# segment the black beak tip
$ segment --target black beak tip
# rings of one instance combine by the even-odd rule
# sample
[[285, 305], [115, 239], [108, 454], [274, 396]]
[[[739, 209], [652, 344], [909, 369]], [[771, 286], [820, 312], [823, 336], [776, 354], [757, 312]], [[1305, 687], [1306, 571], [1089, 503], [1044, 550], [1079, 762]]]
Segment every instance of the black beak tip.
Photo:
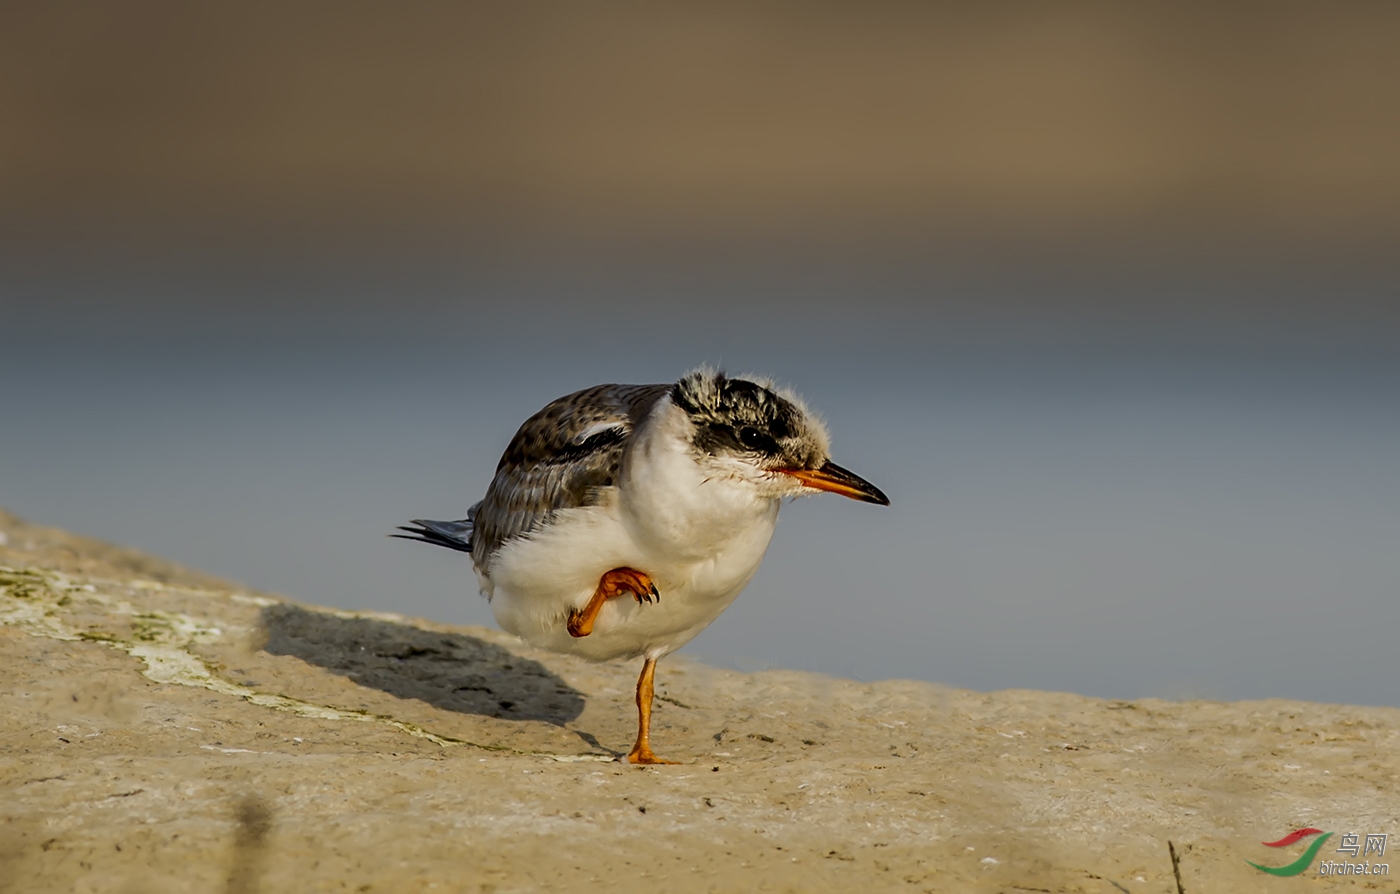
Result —
[[821, 467], [821, 471], [849, 488], [845, 493], [850, 496], [861, 501], [889, 507], [890, 499], [876, 486], [847, 469], [827, 460]]

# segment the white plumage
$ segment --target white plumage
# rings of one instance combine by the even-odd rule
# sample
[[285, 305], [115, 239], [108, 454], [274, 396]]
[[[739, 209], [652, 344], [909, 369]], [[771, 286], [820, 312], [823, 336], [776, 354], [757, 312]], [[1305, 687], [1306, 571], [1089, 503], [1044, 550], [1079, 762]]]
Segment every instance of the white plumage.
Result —
[[[560, 510], [548, 527], [505, 544], [493, 559], [490, 574], [477, 574], [500, 626], [536, 646], [598, 660], [643, 657], [657, 659], [680, 648], [718, 617], [756, 573], [775, 529], [780, 500], [761, 495], [745, 480], [707, 475], [690, 455], [683, 433], [684, 413], [663, 397], [635, 434], [618, 487], [597, 505]], [[564, 626], [570, 611], [584, 609], [604, 572], [620, 566], [645, 570], [662, 595], [654, 605], [615, 598], [606, 602], [589, 637], [571, 637]]]

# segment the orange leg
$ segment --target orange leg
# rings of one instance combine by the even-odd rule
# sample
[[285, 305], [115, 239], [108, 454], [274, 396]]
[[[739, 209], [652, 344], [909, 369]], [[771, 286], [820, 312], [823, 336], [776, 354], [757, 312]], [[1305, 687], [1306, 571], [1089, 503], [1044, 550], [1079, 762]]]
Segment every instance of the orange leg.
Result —
[[634, 764], [654, 765], [659, 764], [676, 764], [677, 762], [659, 758], [652, 752], [649, 740], [651, 711], [654, 694], [654, 675], [656, 659], [646, 659], [637, 684], [636, 701], [639, 712], [639, 730], [637, 740], [628, 757], [628, 761]]
[[661, 595], [650, 577], [643, 572], [627, 567], [621, 567], [606, 572], [600, 579], [597, 589], [586, 606], [582, 610], [572, 609], [567, 622], [567, 631], [575, 638], [587, 636], [591, 633], [597, 617], [607, 599], [630, 593], [638, 603], [659, 601]]

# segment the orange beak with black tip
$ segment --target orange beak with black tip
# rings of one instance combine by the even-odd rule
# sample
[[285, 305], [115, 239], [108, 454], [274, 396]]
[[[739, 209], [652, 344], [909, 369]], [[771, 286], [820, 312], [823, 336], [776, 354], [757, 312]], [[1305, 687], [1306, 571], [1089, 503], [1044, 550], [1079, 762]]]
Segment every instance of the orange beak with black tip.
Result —
[[885, 506], [890, 506], [890, 501], [886, 495], [871, 483], [828, 460], [817, 470], [779, 470], [784, 474], [797, 478], [805, 485], [815, 489], [836, 493], [858, 500]]

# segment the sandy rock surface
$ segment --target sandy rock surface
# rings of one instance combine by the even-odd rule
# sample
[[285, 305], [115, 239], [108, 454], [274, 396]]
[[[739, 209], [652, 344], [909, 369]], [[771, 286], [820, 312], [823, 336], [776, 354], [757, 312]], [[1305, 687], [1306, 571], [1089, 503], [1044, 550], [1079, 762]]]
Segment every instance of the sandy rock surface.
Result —
[[[1400, 710], [1291, 702], [1119, 702], [1033, 691], [978, 693], [907, 681], [862, 683], [792, 672], [734, 673], [673, 657], [660, 664], [653, 745], [681, 766], [639, 769], [616, 761], [632, 744], [634, 666], [589, 664], [532, 650], [500, 632], [298, 605], [0, 514], [0, 892], [798, 891], [1201, 892], [1400, 889]], [[1246, 864], [1284, 865], [1305, 846], [1274, 850], [1260, 845], [1302, 825], [1343, 833], [1388, 833], [1396, 870], [1388, 876], [1274, 878]]]

